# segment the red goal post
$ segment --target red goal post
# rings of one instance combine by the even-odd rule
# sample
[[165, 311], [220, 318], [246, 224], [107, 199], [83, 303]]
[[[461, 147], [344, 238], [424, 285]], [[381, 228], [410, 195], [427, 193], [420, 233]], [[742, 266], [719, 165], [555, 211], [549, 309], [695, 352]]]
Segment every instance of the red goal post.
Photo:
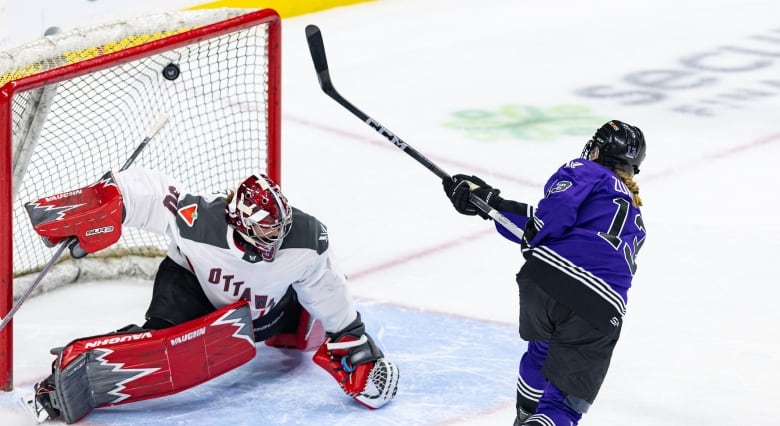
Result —
[[[23, 207], [25, 202], [90, 184], [108, 170], [119, 169], [160, 114], [168, 114], [171, 119], [137, 159], [135, 165], [165, 172], [195, 191], [206, 193], [233, 187], [249, 174], [262, 172], [279, 181], [281, 177], [280, 129], [281, 75], [281, 21], [275, 10], [213, 9], [152, 15], [48, 36], [0, 55], [0, 236], [0, 316], [5, 317], [14, 304], [14, 297], [24, 292], [55, 250], [45, 246], [33, 232]], [[47, 289], [83, 277], [106, 277], [148, 273], [150, 268], [129, 263], [126, 259], [147, 259], [163, 255], [168, 243], [164, 238], [130, 229], [113, 247], [76, 261], [65, 256], [38, 288]], [[13, 321], [0, 332], [0, 391], [13, 389]]]

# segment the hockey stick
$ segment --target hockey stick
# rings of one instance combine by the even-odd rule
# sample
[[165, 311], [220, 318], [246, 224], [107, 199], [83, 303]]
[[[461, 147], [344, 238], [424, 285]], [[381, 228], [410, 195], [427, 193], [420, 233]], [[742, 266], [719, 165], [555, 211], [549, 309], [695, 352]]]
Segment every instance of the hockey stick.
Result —
[[[329, 96], [391, 142], [396, 146], [442, 179], [450, 179], [451, 176], [388, 129], [356, 107], [339, 94], [332, 82], [330, 75], [323, 41], [320, 29], [314, 25], [307, 25], [305, 31], [309, 48], [321, 89]], [[471, 193], [470, 202], [518, 238], [522, 239], [524, 231], [499, 212], [491, 207], [483, 200]]]
[[[0, 331], [6, 326], [24, 302], [32, 293], [36, 287], [37, 287], [63, 254], [66, 248], [77, 242], [77, 238], [74, 236], [67, 238], [60, 243], [57, 249], [51, 258], [38, 275], [30, 286], [9, 311], [0, 324]], [[163, 114], [158, 117], [156, 122], [151, 128], [146, 136], [127, 160], [120, 169], [120, 171], [126, 170], [136, 159], [144, 148], [147, 146], [150, 141], [166, 123], [168, 119], [168, 114]]]

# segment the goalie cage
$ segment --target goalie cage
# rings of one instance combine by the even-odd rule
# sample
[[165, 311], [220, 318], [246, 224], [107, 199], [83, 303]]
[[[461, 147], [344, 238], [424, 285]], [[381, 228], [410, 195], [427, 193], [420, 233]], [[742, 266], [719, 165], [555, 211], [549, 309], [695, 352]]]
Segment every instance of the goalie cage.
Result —
[[[0, 235], [4, 235], [0, 248], [0, 313], [4, 317], [52, 255], [53, 249], [47, 248], [35, 234], [23, 209], [24, 202], [88, 185], [110, 169], [118, 169], [141, 140], [149, 126], [162, 113], [170, 114], [170, 121], [134, 164], [169, 174], [194, 191], [210, 192], [233, 187], [249, 174], [261, 172], [280, 182], [280, 51], [281, 21], [275, 10], [209, 9], [159, 14], [48, 36], [0, 55]], [[107, 278], [138, 274], [150, 278], [167, 246], [166, 238], [128, 228], [116, 245], [77, 261], [66, 256], [45, 278], [37, 290], [52, 288], [82, 278]], [[13, 386], [13, 347], [12, 322], [0, 332], [0, 390], [11, 391]]]

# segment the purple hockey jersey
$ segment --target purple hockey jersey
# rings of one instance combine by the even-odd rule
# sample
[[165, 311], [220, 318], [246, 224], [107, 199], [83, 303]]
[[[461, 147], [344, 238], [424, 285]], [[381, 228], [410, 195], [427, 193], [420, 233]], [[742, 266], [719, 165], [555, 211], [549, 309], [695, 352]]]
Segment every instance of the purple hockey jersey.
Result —
[[[575, 159], [565, 164], [552, 175], [545, 186], [545, 196], [531, 214], [534, 228], [526, 227], [530, 241], [524, 244], [525, 270], [550, 296], [571, 309], [607, 335], [615, 336], [619, 333], [626, 310], [627, 293], [637, 268], [635, 258], [645, 239], [645, 229], [639, 208], [633, 205], [631, 192], [615, 173], [602, 165], [586, 159]], [[527, 219], [515, 212], [507, 212], [507, 216], [522, 227]], [[500, 232], [506, 236], [506, 231], [497, 224]]]

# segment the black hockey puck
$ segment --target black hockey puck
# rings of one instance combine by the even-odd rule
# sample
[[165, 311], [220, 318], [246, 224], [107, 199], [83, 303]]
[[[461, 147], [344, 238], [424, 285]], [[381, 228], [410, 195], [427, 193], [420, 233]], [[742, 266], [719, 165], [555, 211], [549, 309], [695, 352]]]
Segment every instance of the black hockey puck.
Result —
[[171, 63], [166, 65], [162, 71], [162, 76], [168, 80], [172, 81], [178, 78], [180, 74], [180, 70], [177, 64]]
[[50, 27], [44, 32], [44, 36], [49, 36], [58, 34], [62, 32], [60, 28], [59, 27], [53, 26], [54, 27]]

